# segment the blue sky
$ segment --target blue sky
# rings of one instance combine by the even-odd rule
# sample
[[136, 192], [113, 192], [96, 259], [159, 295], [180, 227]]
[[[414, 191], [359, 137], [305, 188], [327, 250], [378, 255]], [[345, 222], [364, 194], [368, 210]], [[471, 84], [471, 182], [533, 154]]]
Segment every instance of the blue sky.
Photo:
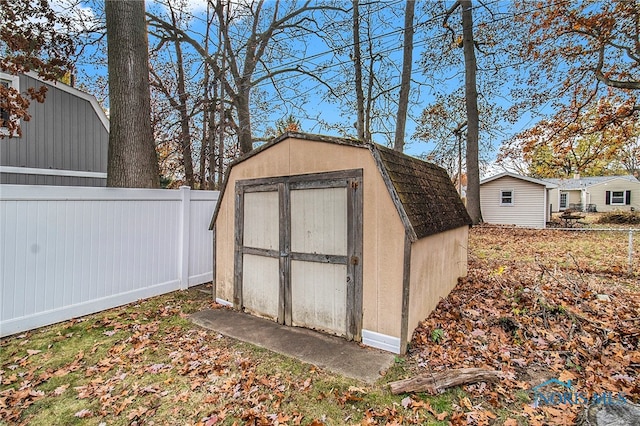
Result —
[[[447, 83], [451, 87], [439, 87], [435, 90], [429, 87], [430, 81], [422, 72], [418, 62], [425, 45], [421, 41], [425, 36], [418, 27], [415, 38], [416, 45], [414, 55], [413, 79], [425, 83], [423, 87], [416, 87], [411, 99], [414, 104], [411, 110], [407, 124], [406, 139], [408, 143], [406, 152], [412, 155], [419, 155], [429, 152], [434, 146], [430, 143], [411, 140], [416, 128], [416, 119], [421, 112], [434, 98], [434, 94], [438, 91], [446, 92], [454, 90], [460, 83], [460, 77], [451, 77]], [[315, 80], [307, 78], [302, 81], [303, 92], [309, 96], [303, 106], [310, 116], [318, 116], [330, 123], [339, 124], [348, 127], [355, 122], [355, 111], [345, 114], [340, 111], [337, 105], [324, 101], [317, 91], [320, 86]], [[382, 51], [399, 67], [402, 61], [401, 33], [403, 22], [386, 9], [381, 8], [380, 16], [385, 19], [385, 14], [389, 16], [388, 21], [375, 28], [373, 34]], [[333, 55], [331, 47], [316, 41], [305, 45], [292, 40], [292, 48], [301, 50], [299, 57], [308, 68], [312, 62], [304, 58], [313, 58], [313, 63], [319, 65], [325, 61], [339, 61]], [[195, 33], [203, 31], [204, 25], [202, 19], [206, 5], [205, 0], [189, 0], [189, 14], [193, 16], [189, 23], [189, 30]], [[106, 76], [105, 65], [85, 61], [79, 64], [80, 71], [78, 84], [88, 83], [97, 76]], [[509, 126], [503, 137], [506, 138], [533, 125], [539, 118], [535, 115], [527, 114], [522, 116], [518, 122]], [[266, 126], [291, 113], [298, 117], [297, 113], [292, 110], [274, 108], [267, 121], [263, 123], [256, 122], [254, 131], [257, 137]], [[303, 131], [339, 135], [335, 130], [320, 128], [317, 122], [301, 118]], [[391, 0], [380, 4], [386, 7], [396, 7], [402, 13], [403, 1]], [[495, 98], [497, 103], [506, 108], [510, 107], [508, 97], [501, 93]], [[419, 7], [430, 4], [420, 1], [416, 11], [416, 23], [425, 18]], [[274, 89], [265, 84], [266, 95], [274, 97], [270, 101], [277, 105]], [[488, 153], [488, 158], [493, 158], [502, 140], [493, 140], [494, 152]], [[159, 3], [147, 1], [147, 9], [163, 9]], [[509, 3], [494, 0], [498, 7]], [[380, 137], [374, 137], [375, 142], [385, 143]], [[284, 82], [291, 77], [279, 76]], [[390, 85], [397, 83], [397, 81], [390, 81]]]

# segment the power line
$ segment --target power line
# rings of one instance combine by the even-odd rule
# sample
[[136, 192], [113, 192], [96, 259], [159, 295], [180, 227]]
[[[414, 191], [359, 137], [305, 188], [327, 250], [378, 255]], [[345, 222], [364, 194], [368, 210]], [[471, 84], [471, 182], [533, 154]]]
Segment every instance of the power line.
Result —
[[[295, 60], [282, 64], [270, 72], [276, 72], [283, 69], [297, 65], [304, 61], [308, 62], [326, 55], [332, 54], [337, 52], [354, 46], [354, 43], [349, 43], [341, 46], [303, 58], [295, 58]], [[571, 0], [563, 0], [544, 7], [536, 7], [529, 10], [490, 21], [486, 24], [493, 24], [522, 15], [526, 15], [535, 11], [538, 11], [564, 4], [571, 3]], [[402, 50], [402, 46], [387, 47], [387, 50], [376, 51], [374, 55], [385, 55]], [[429, 20], [414, 24], [414, 29], [434, 22], [438, 19], [444, 18], [444, 13], [435, 16]], [[429, 38], [425, 38], [421, 41], [414, 44], [414, 47], [422, 47], [426, 45], [430, 42], [442, 37], [442, 35], [438, 35]], [[343, 60], [338, 62], [323, 66], [323, 72], [328, 69], [346, 65], [350, 63], [350, 60]], [[370, 38], [376, 40], [402, 33], [404, 28]], [[268, 73], [256, 76], [256, 80], [267, 77]], [[495, 0], [487, 5], [500, 3], [500, 0]], [[371, 56], [364, 56], [363, 60], [371, 59]], [[485, 6], [476, 6], [473, 8], [477, 9]], [[411, 71], [418, 71], [421, 69], [418, 68]], [[261, 83], [259, 86], [265, 85]], [[509, 65], [504, 68], [509, 68]]]
[[[265, 79], [265, 81], [255, 85], [256, 88], [280, 84], [285, 81], [286, 77], [278, 78], [267, 78], [270, 73], [282, 71], [290, 67], [306, 64], [314, 65], [316, 69], [308, 72], [317, 72], [320, 66], [324, 72], [350, 64], [351, 60], [347, 59], [327, 64], [318, 64], [313, 62], [329, 55], [341, 55], [341, 51], [347, 50], [355, 46], [352, 41], [306, 57], [295, 57], [290, 61], [279, 64], [277, 68], [272, 69], [268, 72], [256, 73], [254, 80]], [[375, 55], [389, 55], [400, 51], [403, 47], [395, 44], [392, 38], [403, 33], [405, 28], [399, 28], [391, 31], [375, 35], [366, 39], [369, 42], [379, 41], [381, 49], [375, 52]], [[490, 21], [481, 23], [482, 25], [498, 23], [502, 21], [533, 12], [566, 4], [572, 0], [564, 0], [542, 7], [537, 6], [529, 10], [516, 13], [504, 14]], [[414, 30], [434, 23], [446, 17], [446, 11], [430, 17], [425, 20], [416, 22], [413, 26]], [[381, 7], [369, 12], [373, 15], [379, 13], [385, 8], [395, 6], [403, 1], [399, 0], [394, 2], [380, 3]], [[420, 48], [443, 36], [441, 35], [424, 38], [413, 46]], [[305, 95], [320, 88], [321, 84], [317, 83], [299, 94]], [[185, 11], [180, 12], [202, 22], [208, 21], [195, 14]], [[500, 2], [500, 0], [495, 0], [484, 5], [473, 6], [473, 9], [484, 8]], [[294, 40], [294, 36], [279, 38], [280, 43], [290, 40]], [[418, 66], [411, 71], [418, 72], [422, 67]], [[371, 59], [371, 54], [363, 59], [366, 60]]]

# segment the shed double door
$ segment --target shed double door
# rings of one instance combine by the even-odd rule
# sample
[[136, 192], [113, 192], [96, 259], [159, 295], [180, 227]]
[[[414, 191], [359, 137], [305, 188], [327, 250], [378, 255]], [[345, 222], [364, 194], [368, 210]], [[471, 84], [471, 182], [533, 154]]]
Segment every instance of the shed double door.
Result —
[[271, 318], [282, 324], [316, 329], [358, 340], [361, 332], [362, 304], [362, 267], [361, 263], [362, 239], [362, 170], [340, 172], [240, 181], [236, 183], [236, 240], [234, 306], [255, 314]]

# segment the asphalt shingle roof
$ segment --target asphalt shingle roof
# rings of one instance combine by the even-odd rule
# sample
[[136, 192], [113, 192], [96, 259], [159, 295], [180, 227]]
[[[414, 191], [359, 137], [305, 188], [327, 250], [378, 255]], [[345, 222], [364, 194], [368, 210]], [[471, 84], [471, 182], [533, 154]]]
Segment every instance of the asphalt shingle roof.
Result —
[[623, 179], [632, 182], [639, 182], [633, 175], [621, 175], [619, 176], [605, 176], [583, 177], [576, 179], [554, 178], [545, 178], [544, 180], [558, 185], [559, 189], [566, 190], [577, 190], [614, 179]]
[[373, 145], [373, 149], [379, 153], [381, 160], [415, 234], [418, 239], [448, 230], [471, 224], [471, 220], [462, 201], [446, 171], [440, 167], [379, 145]]

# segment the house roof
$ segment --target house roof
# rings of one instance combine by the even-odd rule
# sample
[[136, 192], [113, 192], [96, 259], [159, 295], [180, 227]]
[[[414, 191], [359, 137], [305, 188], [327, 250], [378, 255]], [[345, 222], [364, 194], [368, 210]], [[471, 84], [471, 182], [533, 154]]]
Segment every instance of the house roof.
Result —
[[492, 176], [481, 180], [480, 185], [505, 177], [509, 177], [540, 185], [546, 188], [551, 189], [556, 187], [557, 185], [554, 183], [526, 176], [519, 175], [514, 173], [504, 172], [497, 175]]
[[563, 190], [578, 190], [598, 184], [617, 179], [620, 179], [636, 183], [640, 182], [632, 175], [621, 175], [617, 176], [603, 176], [583, 177], [575, 179], [555, 178], [548, 178], [544, 180], [553, 183]]
[[45, 84], [54, 87], [89, 102], [101, 122], [107, 131], [109, 131], [110, 125], [109, 119], [96, 98], [92, 95], [73, 87], [59, 81], [52, 81], [43, 79], [36, 72], [28, 72], [24, 74]]
[[[365, 143], [352, 139], [289, 132], [275, 139], [232, 162], [221, 191], [220, 200], [224, 195], [231, 169], [236, 165], [289, 138], [351, 146], [366, 149], [370, 151], [408, 234], [412, 242], [430, 235], [472, 224], [465, 207], [447, 173], [444, 169], [435, 165], [376, 144]], [[212, 229], [217, 216], [220, 203], [217, 204], [209, 229]]]

